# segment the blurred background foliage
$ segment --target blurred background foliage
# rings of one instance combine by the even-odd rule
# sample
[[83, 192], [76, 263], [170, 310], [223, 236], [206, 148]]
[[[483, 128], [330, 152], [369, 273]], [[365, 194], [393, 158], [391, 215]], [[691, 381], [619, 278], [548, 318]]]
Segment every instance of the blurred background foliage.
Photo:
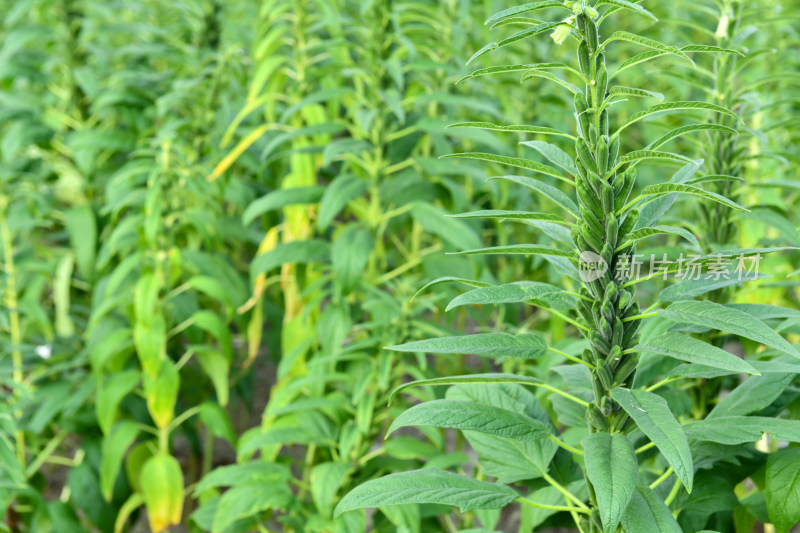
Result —
[[[517, 530], [560, 524], [559, 514], [526, 510], [521, 517], [481, 511], [459, 515], [437, 506], [402, 506], [332, 518], [332, 509], [343, 493], [368, 478], [425, 464], [472, 471], [476, 463], [468, 444], [438, 429], [408, 433], [383, 443], [385, 429], [407, 400], [388, 401], [391, 390], [406, 380], [489, 369], [478, 358], [436, 359], [381, 350], [410, 340], [467, 331], [546, 330], [552, 345], [569, 346], [571, 325], [520, 303], [492, 310], [465, 305], [445, 314], [445, 298], [457, 290], [416, 291], [435, 280], [471, 285], [562, 279], [564, 266], [535, 259], [481, 258], [451, 254], [491, 241], [497, 245], [530, 242], [532, 228], [557, 241], [566, 237], [560, 227], [545, 221], [511, 226], [444, 216], [476, 209], [556, 211], [553, 204], [494, 179], [500, 168], [438, 157], [461, 150], [532, 156], [516, 134], [446, 126], [464, 121], [559, 126], [571, 104], [544, 79], [486, 76], [455, 83], [478, 66], [464, 64], [491, 36], [483, 22], [491, 13], [516, 4], [503, 0], [136, 0], [0, 0], [0, 246], [2, 253], [0, 332], [0, 504], [5, 532], [117, 531], [310, 532]], [[798, 245], [798, 7], [796, 2], [745, 2], [728, 18], [727, 3], [700, 1], [648, 5], [663, 21], [649, 30], [668, 39], [744, 49], [747, 59], [701, 57], [695, 70], [664, 61], [639, 71], [628, 84], [737, 108], [747, 124], [740, 136], [678, 141], [674, 151], [704, 160], [702, 174], [733, 175], [718, 191], [752, 207], [745, 225], [721, 211], [698, 211], [691, 201], [673, 205], [666, 217], [699, 237], [702, 253], [728, 247]], [[798, 304], [796, 253], [772, 257], [760, 267], [770, 278], [747, 283], [737, 302]], [[533, 40], [498, 52], [504, 64], [556, 60], [551, 47]], [[641, 127], [640, 140], [679, 125], [671, 115]], [[673, 171], [652, 165], [639, 172], [645, 184], [667, 181]], [[548, 360], [524, 370], [545, 377]], [[798, 320], [787, 319], [782, 331], [799, 334]], [[642, 289], [657, 294], [665, 285], [655, 279]], [[737, 28], [720, 38], [721, 17]], [[637, 31], [648, 22], [622, 15]], [[656, 249], [667, 250], [676, 237], [666, 236]], [[732, 295], [719, 291], [709, 296], [728, 303]], [[748, 518], [764, 520], [756, 506]], [[547, 406], [555, 420], [560, 406]]]

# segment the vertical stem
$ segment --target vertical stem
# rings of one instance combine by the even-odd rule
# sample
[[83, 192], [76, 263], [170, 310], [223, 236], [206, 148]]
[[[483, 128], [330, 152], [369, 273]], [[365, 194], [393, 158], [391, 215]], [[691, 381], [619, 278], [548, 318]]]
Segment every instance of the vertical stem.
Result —
[[[2, 241], [4, 256], [4, 267], [7, 277], [5, 295], [5, 304], [9, 312], [9, 329], [12, 351], [13, 380], [16, 386], [21, 388], [24, 379], [22, 362], [21, 343], [21, 333], [16, 286], [16, 271], [15, 267], [13, 241], [10, 231], [7, 216], [9, 199], [5, 196], [0, 196], [0, 237]], [[26, 464], [25, 436], [23, 431], [18, 429], [15, 434], [17, 456], [21, 467], [25, 470]], [[14, 415], [18, 420], [21, 416], [21, 411], [15, 411]]]

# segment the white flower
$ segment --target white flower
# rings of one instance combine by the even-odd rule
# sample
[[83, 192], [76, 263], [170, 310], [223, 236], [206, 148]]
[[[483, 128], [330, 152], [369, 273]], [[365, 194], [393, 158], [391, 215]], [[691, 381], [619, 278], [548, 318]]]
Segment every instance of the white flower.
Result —
[[52, 347], [49, 345], [40, 345], [35, 348], [35, 353], [43, 359], [50, 359], [52, 352]]
[[562, 21], [565, 25], [558, 26], [551, 34], [551, 37], [557, 45], [563, 44], [569, 35], [571, 29], [570, 25], [574, 22], [576, 16], [570, 16]]

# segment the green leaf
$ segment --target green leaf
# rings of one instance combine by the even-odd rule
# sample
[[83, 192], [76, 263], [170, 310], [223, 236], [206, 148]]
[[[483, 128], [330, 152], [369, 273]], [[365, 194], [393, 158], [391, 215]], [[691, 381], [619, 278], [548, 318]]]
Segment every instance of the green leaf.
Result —
[[223, 533], [228, 530], [229, 526], [238, 520], [259, 514], [269, 509], [287, 509], [293, 498], [289, 485], [273, 484], [253, 485], [235, 486], [225, 491], [218, 501], [211, 531], [213, 533]]
[[523, 133], [539, 134], [559, 136], [574, 139], [574, 136], [553, 128], [537, 126], [517, 125], [501, 125], [485, 122], [464, 122], [462, 123], [457, 123], [447, 126], [447, 129], [460, 127], [482, 129], [492, 131]]
[[269, 211], [292, 205], [310, 204], [318, 202], [322, 197], [324, 189], [318, 186], [309, 186], [284, 189], [280, 189], [269, 193], [249, 204], [242, 216], [242, 222], [245, 227], [258, 217]]
[[615, 96], [622, 96], [645, 97], [654, 98], [663, 102], [664, 96], [662, 93], [653, 92], [638, 88], [634, 88], [622, 86], [612, 86], [609, 90], [610, 95]]
[[563, 208], [576, 218], [580, 218], [579, 209], [575, 201], [566, 194], [557, 188], [528, 177], [508, 175], [504, 176], [494, 177], [489, 179], [504, 180], [514, 182], [534, 190], [544, 195]]
[[602, 0], [597, 3], [598, 6], [604, 4], [612, 5], [614, 6], [633, 11], [650, 19], [658, 23], [658, 18], [649, 11], [645, 9], [641, 6], [635, 3], [624, 0]]
[[537, 151], [550, 161], [567, 172], [573, 175], [579, 174], [579, 170], [575, 164], [574, 159], [555, 145], [541, 141], [524, 141], [519, 144], [535, 149]]
[[640, 150], [630, 152], [624, 155], [619, 158], [619, 165], [627, 163], [637, 163], [643, 160], [654, 160], [675, 161], [683, 163], [693, 163], [694, 161], [684, 156], [677, 154], [652, 150]]
[[622, 388], [616, 388], [611, 391], [611, 396], [628, 414], [657, 447], [688, 491], [692, 490], [694, 472], [691, 452], [685, 434], [663, 398], [651, 392], [643, 390], [630, 390]]
[[[706, 417], [712, 418], [736, 415], [746, 415], [767, 408], [777, 399], [795, 378], [795, 373], [770, 373], [755, 376], [751, 376], [723, 398]], [[795, 361], [787, 356], [783, 356], [775, 363], [780, 363], [784, 359]]]
[[483, 210], [457, 214], [448, 216], [455, 218], [462, 218], [467, 219], [478, 218], [510, 220], [533, 220], [548, 221], [556, 223], [567, 224], [564, 220], [563, 216], [554, 215], [550, 214], [520, 211], [492, 210]]
[[528, 245], [524, 244], [501, 246], [456, 252], [454, 255], [503, 255], [507, 254], [512, 255], [539, 255], [555, 257], [564, 257], [572, 259], [574, 255], [572, 252], [560, 250], [555, 248]]
[[768, 455], [766, 469], [766, 485], [765, 489], [766, 503], [770, 519], [775, 526], [779, 533], [787, 533], [800, 519], [800, 448], [793, 448], [779, 451]]
[[111, 501], [115, 482], [121, 468], [122, 462], [127, 451], [138, 435], [139, 431], [138, 427], [134, 422], [128, 421], [121, 421], [114, 425], [110, 432], [103, 437], [102, 446], [100, 477], [100, 482], [102, 494], [106, 501]]
[[[662, 146], [671, 140], [696, 131], [720, 131], [736, 135], [738, 134], [737, 130], [729, 127], [717, 124], [691, 124], [673, 129], [648, 145], [647, 149], [653, 150]], [[688, 182], [687, 184], [702, 183], [702, 178]]]
[[791, 345], [772, 329], [756, 318], [744, 312], [709, 301], [681, 301], [672, 304], [659, 313], [675, 322], [692, 324], [716, 329], [747, 338], [777, 349], [800, 359], [800, 355]]
[[333, 504], [337, 491], [346, 480], [348, 475], [352, 469], [350, 464], [338, 462], [327, 462], [316, 464], [311, 470], [310, 481], [312, 497], [315, 505], [320, 513], [327, 517], [332, 516]]
[[547, 345], [541, 337], [531, 334], [512, 335], [500, 333], [488, 333], [463, 336], [447, 337], [417, 341], [385, 348], [393, 351], [444, 354], [473, 354], [482, 356], [513, 357], [525, 359], [534, 359], [539, 357], [547, 351]]
[[628, 32], [624, 31], [616, 31], [605, 41], [600, 45], [599, 50], [604, 49], [606, 45], [614, 41], [625, 41], [633, 43], [667, 54], [675, 55], [684, 59], [693, 65], [694, 63], [689, 56], [680, 50], [674, 47], [666, 45], [657, 41]]
[[726, 351], [697, 339], [673, 332], [669, 332], [646, 342], [635, 347], [636, 350], [656, 353], [691, 363], [695, 363], [740, 373], [759, 374], [759, 372], [744, 360]]
[[564, 21], [560, 21], [556, 22], [545, 22], [531, 27], [516, 33], [500, 41], [497, 46], [498, 48], [521, 40], [530, 37], [535, 36], [548, 31], [554, 28], [565, 25], [569, 26], [570, 24]]
[[295, 263], [328, 262], [330, 255], [330, 244], [326, 241], [319, 239], [313, 239], [305, 241], [295, 241], [279, 244], [272, 250], [256, 256], [251, 264], [250, 271], [251, 279], [255, 279], [257, 275], [271, 270], [284, 264]]
[[485, 20], [485, 25], [488, 25], [506, 18], [518, 15], [524, 13], [530, 12], [547, 8], [554, 7], [564, 8], [563, 2], [556, 0], [546, 0], [548, 1], [543, 1], [528, 3], [507, 9], [496, 13]]
[[764, 433], [768, 433], [777, 441], [800, 442], [800, 421], [756, 416], [725, 416], [686, 423], [683, 427], [688, 438], [700, 441], [705, 441], [728, 445], [736, 445], [760, 441]]
[[462, 294], [453, 299], [447, 307], [447, 311], [459, 306], [470, 305], [480, 305], [510, 303], [516, 303], [538, 301], [547, 305], [561, 302], [563, 291], [559, 288], [553, 285], [537, 282], [519, 282], [510, 284], [478, 288]]
[[502, 74], [514, 72], [526, 72], [532, 70], [566, 70], [575, 74], [585, 80], [580, 72], [565, 64], [561, 63], [533, 63], [529, 64], [520, 64], [495, 66], [478, 69], [456, 81], [455, 84], [457, 85], [464, 81], [481, 76], [498, 74]]
[[194, 487], [194, 494], [198, 495], [211, 489], [228, 486], [243, 485], [275, 484], [286, 483], [292, 474], [287, 467], [281, 464], [258, 460], [242, 464], [228, 465], [216, 468], [204, 476]]
[[538, 385], [545, 382], [537, 378], [513, 374], [497, 373], [487, 373], [485, 374], [473, 374], [461, 376], [432, 378], [405, 383], [397, 387], [392, 391], [389, 401], [390, 403], [396, 395], [407, 388], [421, 386], [437, 386], [461, 384], [471, 384], [512, 383], [527, 385]]
[[436, 235], [453, 246], [460, 249], [469, 248], [480, 245], [481, 241], [480, 236], [465, 222], [449, 217], [447, 213], [437, 206], [426, 202], [415, 202], [411, 210], [412, 215], [425, 231]]
[[529, 170], [557, 178], [572, 184], [572, 181], [560, 174], [556, 169], [536, 162], [525, 159], [484, 153], [472, 152], [464, 152], [466, 153], [450, 154], [441, 157], [444, 158], [460, 158], [480, 160]]
[[533, 69], [523, 74], [521, 81], [523, 82], [533, 78], [543, 78], [554, 82], [569, 90], [573, 95], [582, 92], [574, 85], [565, 81], [553, 74], [545, 70]]
[[139, 372], [132, 370], [125, 371], [113, 374], [107, 378], [105, 382], [100, 385], [98, 391], [95, 405], [97, 420], [104, 434], [108, 434], [116, 416], [117, 409], [123, 398], [135, 388], [139, 381]]
[[626, 509], [622, 519], [622, 525], [625, 533], [684, 533], [674, 518], [672, 514], [661, 498], [652, 490], [645, 486], [638, 486], [634, 492], [630, 503]]
[[414, 406], [400, 414], [387, 430], [387, 437], [398, 428], [412, 426], [428, 426], [472, 431], [525, 441], [535, 441], [546, 437], [549, 429], [538, 420], [510, 411], [473, 402], [443, 399], [430, 401]]
[[604, 533], [614, 533], [634, 492], [638, 477], [638, 463], [631, 443], [625, 436], [619, 433], [612, 434], [597, 432], [583, 440], [584, 460], [587, 476], [592, 485], [597, 498]]
[[648, 202], [659, 197], [674, 193], [688, 194], [700, 197], [726, 206], [733, 209], [747, 211], [747, 209], [724, 197], [716, 193], [710, 192], [694, 186], [683, 184], [664, 183], [645, 187], [638, 198], [648, 198]]
[[334, 516], [338, 516], [348, 510], [414, 503], [421, 504], [428, 503], [457, 506], [462, 512], [477, 509], [496, 509], [503, 508], [517, 498], [517, 492], [506, 486], [487, 482], [433, 468], [426, 468], [407, 472], [393, 474], [363, 483], [344, 496], [335, 509]]
[[70, 243], [74, 251], [78, 270], [86, 280], [90, 281], [94, 279], [95, 270], [97, 239], [97, 222], [91, 206], [87, 205], [73, 208], [64, 212], [64, 222], [70, 238]]
[[481, 287], [490, 286], [490, 284], [481, 281], [449, 276], [445, 276], [433, 280], [427, 283], [416, 292], [412, 298], [412, 300], [416, 298], [420, 294], [429, 288], [436, 285], [443, 283], [457, 282], [466, 284], [467, 285], [475, 287]]
[[643, 228], [630, 232], [625, 238], [624, 243], [618, 246], [618, 250], [624, 249], [631, 244], [643, 239], [656, 235], [669, 234], [678, 235], [682, 237], [697, 248], [700, 248], [699, 243], [694, 235], [688, 231], [682, 228], [670, 226], [656, 226], [654, 227]]
[[735, 113], [721, 106], [704, 102], [692, 101], [683, 101], [679, 102], [669, 102], [654, 105], [645, 110], [631, 116], [617, 131], [614, 135], [614, 137], [618, 136], [620, 132], [629, 126], [643, 119], [656, 114], [673, 111], [698, 110], [703, 110], [715, 112], [729, 116], [737, 120], [741, 120]]
[[367, 187], [367, 183], [363, 180], [355, 176], [347, 174], [343, 174], [336, 177], [325, 189], [321, 199], [319, 211], [316, 224], [318, 230], [324, 231], [348, 203], [362, 195]]
[[337, 236], [331, 251], [331, 257], [335, 281], [342, 289], [345, 294], [350, 293], [362, 277], [373, 249], [374, 239], [370, 232], [356, 224], [349, 224]]
[[487, 44], [474, 53], [471, 57], [467, 60], [466, 65], [470, 65], [472, 62], [486, 54], [498, 48], [498, 44], [494, 42]]

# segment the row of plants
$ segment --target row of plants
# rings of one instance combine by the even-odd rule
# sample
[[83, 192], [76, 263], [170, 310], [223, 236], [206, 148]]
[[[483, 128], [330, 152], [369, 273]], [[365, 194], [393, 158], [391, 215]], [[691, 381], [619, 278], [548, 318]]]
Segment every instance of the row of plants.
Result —
[[[560, 526], [585, 532], [752, 531], [757, 522], [787, 532], [800, 518], [797, 405], [797, 232], [796, 100], [797, 4], [716, 0], [659, 5], [621, 0], [516, 3], [460, 0], [268, 0], [264, 2], [3, 1], [0, 31], [0, 244], [3, 254], [0, 373], [3, 386], [0, 491], [5, 531], [320, 531], [540, 531]], [[688, 266], [704, 273], [702, 279], [688, 279]], [[631, 273], [637, 256], [651, 262]]]

